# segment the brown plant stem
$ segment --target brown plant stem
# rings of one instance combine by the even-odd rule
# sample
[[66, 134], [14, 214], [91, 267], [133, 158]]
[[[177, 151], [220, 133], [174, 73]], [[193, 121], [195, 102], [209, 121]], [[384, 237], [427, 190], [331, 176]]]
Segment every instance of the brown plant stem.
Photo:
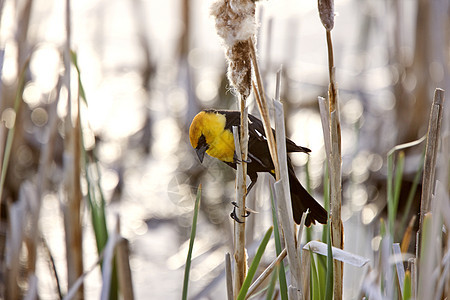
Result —
[[[331, 30], [326, 30], [326, 35], [328, 54], [329, 80], [330, 80], [328, 94], [329, 103], [330, 133], [330, 151], [328, 156], [330, 180], [331, 226], [331, 231], [332, 245], [337, 248], [343, 249], [343, 226], [341, 218], [342, 192], [342, 178], [341, 169], [342, 165], [341, 146], [341, 134], [337, 84], [336, 84], [334, 60], [333, 46], [331, 36]], [[334, 260], [334, 282], [333, 289], [334, 299], [342, 299], [343, 289], [342, 280], [343, 282], [343, 265], [341, 262]]]
[[246, 163], [248, 151], [248, 110], [245, 105], [245, 98], [240, 94], [240, 107], [241, 111], [240, 136], [238, 135], [237, 128], [233, 128], [233, 132], [235, 141], [236, 156], [241, 158], [241, 163], [237, 163], [236, 182], [236, 197], [237, 209], [236, 207], [237, 217], [242, 222], [234, 222], [235, 245], [234, 252], [235, 263], [234, 278], [234, 296], [238, 295], [244, 280], [247, 273], [247, 255], [245, 247], [245, 222], [243, 219], [246, 213], [245, 210], [246, 205], [245, 201], [247, 189], [246, 184], [247, 165]]
[[278, 160], [277, 152], [274, 135], [271, 129], [269, 113], [263, 85], [256, 54], [256, 50], [253, 42], [250, 38], [248, 41], [250, 48], [251, 55], [250, 55], [253, 67], [256, 80], [256, 87], [253, 81], [252, 82], [253, 89], [255, 93], [255, 99], [256, 97], [258, 107], [261, 114], [262, 119], [267, 139], [272, 160], [274, 162], [275, 170], [276, 180], [280, 180], [280, 170]]

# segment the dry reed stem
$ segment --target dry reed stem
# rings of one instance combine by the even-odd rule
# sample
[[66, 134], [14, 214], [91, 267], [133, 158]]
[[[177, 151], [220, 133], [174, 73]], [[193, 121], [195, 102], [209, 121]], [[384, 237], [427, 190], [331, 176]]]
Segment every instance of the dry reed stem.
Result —
[[418, 283], [417, 285], [418, 280], [417, 265], [417, 258], [410, 258], [408, 261], [408, 269], [411, 270], [411, 299], [416, 299], [417, 291]]
[[255, 76], [257, 85], [252, 80], [253, 89], [255, 93], [255, 97], [257, 101], [258, 108], [260, 112], [267, 139], [272, 160], [274, 164], [275, 170], [275, 174], [276, 180], [280, 180], [280, 172], [278, 160], [277, 150], [276, 146], [275, 141], [270, 123], [270, 117], [266, 99], [265, 97], [265, 93], [261, 75], [259, 70], [259, 66], [253, 41], [249, 40], [250, 47], [251, 53], [251, 58], [253, 66]]
[[116, 248], [116, 254], [117, 274], [120, 288], [120, 292], [123, 298], [123, 299], [132, 300], [134, 299], [133, 286], [132, 281], [132, 277], [129, 260], [130, 255], [129, 244], [128, 240], [122, 237], [120, 237], [117, 243]]
[[[276, 112], [275, 117], [277, 124], [276, 128], [277, 144], [270, 123], [269, 111], [262, 82], [262, 78], [259, 70], [259, 66], [253, 41], [249, 39], [251, 53], [251, 57], [257, 84], [253, 83], [253, 87], [258, 106], [262, 119], [268, 143], [269, 149], [275, 169], [275, 176], [277, 181], [274, 186], [281, 226], [283, 231], [286, 244], [289, 263], [291, 267], [292, 284], [294, 285], [294, 289], [290, 289], [291, 294], [296, 299], [302, 298], [302, 287], [300, 262], [298, 254], [296, 250], [296, 238], [294, 229], [292, 208], [290, 204], [290, 195], [289, 182], [287, 174], [286, 148], [283, 110], [280, 102], [274, 103]], [[279, 92], [280, 78], [278, 75], [277, 82], [278, 87], [277, 97], [279, 97]], [[281, 165], [283, 168], [283, 175], [281, 171]]]
[[[64, 161], [64, 184], [66, 193], [67, 201], [63, 206], [66, 246], [68, 280], [69, 288], [83, 273], [83, 266], [81, 208], [82, 193], [80, 184], [81, 168], [80, 160], [81, 156], [81, 149], [80, 136], [81, 134], [79, 112], [79, 97], [76, 97], [75, 102], [72, 98], [71, 77], [71, 61], [70, 57], [71, 41], [71, 21], [70, 0], [66, 0], [65, 6], [66, 12], [65, 19], [66, 39], [64, 47], [63, 59], [65, 68], [63, 82], [67, 89], [68, 105], [68, 110], [65, 122]], [[78, 290], [76, 297], [78, 299], [83, 298], [83, 287]]]
[[435, 183], [436, 161], [440, 131], [442, 120], [444, 97], [444, 91], [438, 88], [435, 91], [430, 114], [427, 136], [426, 150], [424, 163], [422, 187], [421, 202], [418, 237], [416, 243], [416, 254], [417, 258], [420, 258], [423, 219], [425, 214], [429, 212], [431, 208], [431, 201], [434, 190]]
[[418, 262], [419, 266], [418, 275], [417, 299], [442, 299], [439, 297], [435, 297], [437, 277], [438, 273], [434, 271], [441, 266], [438, 266], [441, 256], [440, 254], [441, 250], [441, 226], [436, 226], [437, 220], [440, 220], [440, 215], [434, 211], [426, 213], [423, 220], [422, 229], [423, 231], [421, 245], [421, 255]]
[[233, 294], [233, 283], [232, 274], [231, 261], [231, 257], [230, 253], [227, 252], [225, 256], [225, 264], [226, 280], [227, 296], [227, 300], [232, 300], [234, 299]]
[[[82, 240], [81, 207], [82, 194], [80, 184], [80, 139], [80, 129], [78, 124], [65, 136], [66, 147], [64, 160], [65, 176], [65, 185], [67, 200], [63, 210], [64, 214], [67, 257], [68, 277], [69, 287], [82, 275], [83, 271]], [[77, 297], [82, 297], [81, 289]]]
[[[366, 265], [370, 260], [366, 258], [346, 251], [335, 247], [332, 248], [333, 254], [333, 259], [360, 268]], [[326, 256], [328, 255], [328, 244], [318, 241], [311, 241], [302, 247], [304, 250], [308, 250], [321, 255]]]
[[[245, 222], [242, 221], [242, 223], [234, 222], [234, 257], [235, 261], [234, 278], [234, 293], [235, 297], [238, 295], [245, 278], [247, 271], [247, 255], [245, 247]], [[237, 206], [236, 210], [237, 218], [241, 220], [245, 214], [245, 203], [246, 183], [244, 169], [245, 162], [236, 164], [236, 198]], [[237, 126], [233, 126], [233, 131], [235, 147], [235, 152], [237, 157], [242, 157], [241, 147], [241, 143]], [[244, 111], [248, 109], [246, 107]]]
[[[339, 114], [336, 110], [331, 113], [331, 140], [332, 150], [330, 160], [330, 199], [332, 215], [331, 216], [331, 229], [332, 245], [337, 248], [342, 249], [344, 248], [343, 241], [343, 224], [341, 218], [342, 188], [342, 179], [341, 168], [342, 164], [341, 157], [341, 152], [340, 129]], [[342, 299], [343, 287], [342, 283], [343, 279], [343, 264], [335, 260], [334, 263], [334, 283], [333, 287], [334, 291], [334, 299]]]
[[416, 217], [417, 216], [413, 215], [406, 229], [402, 239], [401, 248], [401, 252], [403, 253], [407, 253], [411, 239], [412, 234], [416, 218]]
[[274, 185], [275, 192], [277, 203], [277, 208], [281, 225], [284, 235], [290, 268], [291, 280], [291, 285], [295, 288], [297, 292], [293, 291], [295, 299], [301, 299], [303, 294], [302, 289], [302, 281], [301, 262], [297, 248], [297, 244], [295, 232], [295, 226], [293, 222], [293, 215], [291, 203], [291, 198], [289, 186], [289, 181], [287, 167], [287, 162], [286, 141], [284, 121], [283, 106], [281, 102], [277, 101], [273, 103], [275, 108], [275, 120], [276, 124], [275, 128], [276, 132], [276, 142], [280, 171], [280, 177]]
[[[326, 9], [326, 11], [319, 11], [321, 15], [323, 14], [328, 16], [328, 21], [321, 17], [322, 21], [326, 30], [326, 35], [328, 54], [329, 79], [330, 81], [328, 93], [330, 126], [330, 144], [331, 148], [328, 156], [330, 180], [331, 228], [331, 240], [333, 246], [340, 249], [344, 249], [343, 240], [343, 226], [341, 218], [342, 190], [342, 178], [341, 169], [342, 165], [341, 146], [341, 132], [340, 125], [339, 102], [337, 85], [335, 75], [334, 56], [331, 35], [331, 30], [334, 24], [329, 22], [334, 18], [334, 13], [332, 9]], [[343, 289], [343, 264], [334, 260], [334, 279], [333, 292], [335, 300], [342, 299]], [[322, 1], [325, 3], [332, 3], [328, 5], [319, 6], [319, 10], [324, 7], [333, 8], [333, 1]]]
[[245, 298], [246, 299], [247, 299], [253, 295], [261, 285], [286, 256], [287, 252], [286, 248], [284, 248], [274, 261], [272, 261], [269, 265], [252, 284], [249, 289]]
[[308, 250], [302, 249], [302, 253], [301, 258], [302, 256], [302, 262], [301, 266], [302, 270], [302, 277], [303, 283], [302, 281], [303, 286], [302, 287], [303, 295], [302, 300], [310, 299], [310, 285], [311, 265], [311, 255], [310, 250]]

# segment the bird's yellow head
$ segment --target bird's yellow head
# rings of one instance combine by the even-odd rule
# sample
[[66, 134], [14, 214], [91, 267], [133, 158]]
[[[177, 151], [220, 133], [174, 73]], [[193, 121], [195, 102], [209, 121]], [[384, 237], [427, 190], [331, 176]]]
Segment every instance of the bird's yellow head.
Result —
[[205, 151], [209, 155], [226, 162], [234, 162], [234, 140], [232, 132], [225, 128], [226, 121], [226, 117], [225, 115], [215, 111], [202, 111], [194, 117], [190, 127], [189, 135], [191, 146], [195, 149], [200, 160], [202, 163]]

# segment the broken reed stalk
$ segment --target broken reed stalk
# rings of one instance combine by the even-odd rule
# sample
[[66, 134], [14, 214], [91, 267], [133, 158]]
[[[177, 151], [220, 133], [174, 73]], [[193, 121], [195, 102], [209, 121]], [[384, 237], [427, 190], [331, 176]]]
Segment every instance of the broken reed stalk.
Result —
[[285, 132], [283, 106], [281, 102], [276, 101], [273, 103], [275, 108], [276, 136], [276, 143], [280, 169], [280, 177], [274, 185], [274, 188], [277, 201], [277, 207], [286, 245], [290, 269], [291, 279], [291, 286], [289, 289], [289, 293], [293, 299], [299, 299], [303, 298], [301, 265], [301, 261], [297, 249], [297, 244], [295, 232], [295, 226], [293, 222], [293, 217], [287, 165], [286, 137]]
[[[330, 139], [330, 147], [327, 152], [330, 178], [331, 228], [331, 233], [332, 245], [337, 248], [343, 249], [343, 226], [341, 218], [342, 190], [342, 186], [341, 167], [342, 163], [341, 152], [341, 137], [339, 108], [338, 93], [335, 75], [334, 56], [331, 35], [331, 31], [334, 26], [334, 0], [318, 0], [318, 7], [320, 19], [326, 31], [326, 35], [328, 55], [329, 81], [330, 80], [328, 93], [329, 107], [329, 114], [328, 114], [330, 130], [330, 136], [326, 136], [325, 139]], [[342, 299], [343, 285], [342, 286], [343, 274], [343, 264], [334, 259], [334, 279], [333, 292], [335, 300]]]
[[432, 195], [434, 192], [435, 183], [436, 161], [440, 131], [442, 120], [444, 97], [444, 90], [437, 88], [435, 91], [432, 105], [430, 115], [427, 136], [426, 148], [423, 172], [421, 202], [418, 237], [416, 241], [416, 257], [420, 258], [422, 234], [422, 228], [424, 216], [426, 213], [430, 212]]

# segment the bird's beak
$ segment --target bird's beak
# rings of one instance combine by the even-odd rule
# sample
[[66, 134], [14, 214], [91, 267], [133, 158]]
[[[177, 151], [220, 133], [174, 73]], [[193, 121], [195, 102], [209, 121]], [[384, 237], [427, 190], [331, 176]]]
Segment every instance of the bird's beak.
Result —
[[205, 144], [201, 146], [198, 146], [195, 150], [200, 161], [202, 164], [204, 157], [205, 153], [208, 148], [208, 146], [209, 145]]

